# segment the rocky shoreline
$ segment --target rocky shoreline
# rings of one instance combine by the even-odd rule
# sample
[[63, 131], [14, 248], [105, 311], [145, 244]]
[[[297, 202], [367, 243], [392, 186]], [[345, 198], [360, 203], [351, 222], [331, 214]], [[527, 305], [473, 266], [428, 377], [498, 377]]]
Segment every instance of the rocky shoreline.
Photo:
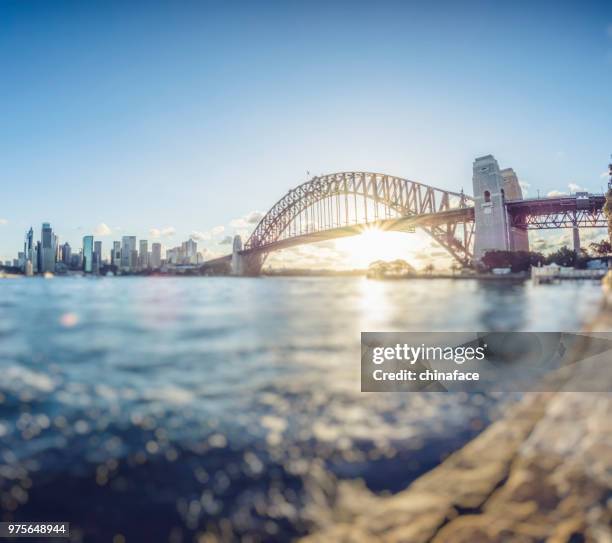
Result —
[[[607, 392], [540, 392], [528, 394], [501, 419], [437, 467], [414, 482], [405, 490], [389, 497], [375, 495], [356, 483], [341, 483], [334, 506], [325, 519], [319, 517], [317, 529], [303, 540], [310, 543], [328, 541], [369, 541], [419, 543], [483, 543], [492, 542], [533, 543], [537, 542], [568, 543], [588, 542], [607, 543], [612, 540], [612, 394]], [[604, 281], [606, 295], [600, 315], [587, 332], [612, 332], [612, 277], [610, 273]], [[611, 390], [610, 383], [605, 383], [599, 390]], [[599, 379], [610, 379], [607, 373]]]

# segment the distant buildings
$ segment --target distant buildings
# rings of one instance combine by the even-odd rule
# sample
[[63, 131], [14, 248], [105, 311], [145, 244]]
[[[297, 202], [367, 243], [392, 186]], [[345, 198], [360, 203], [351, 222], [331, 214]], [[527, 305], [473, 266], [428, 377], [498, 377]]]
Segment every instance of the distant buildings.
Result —
[[181, 265], [195, 265], [204, 261], [201, 254], [197, 252], [197, 242], [191, 239], [189, 239], [181, 244], [181, 246], [175, 247], [166, 251], [166, 260], [168, 264]]
[[82, 239], [82, 246], [78, 252], [72, 249], [69, 243], [60, 244], [58, 236], [54, 233], [50, 223], [42, 223], [40, 241], [35, 241], [33, 227], [27, 231], [24, 238], [23, 250], [18, 253], [17, 257], [11, 264], [20, 268], [27, 274], [32, 274], [50, 272], [62, 274], [72, 270], [94, 275], [107, 272], [120, 273], [146, 272], [148, 270], [159, 270], [170, 273], [173, 269], [183, 270], [200, 265], [203, 261], [202, 253], [198, 252], [198, 243], [190, 239], [166, 251], [166, 258], [162, 260], [162, 245], [158, 242], [152, 243], [150, 252], [148, 240], [142, 238], [137, 245], [137, 236], [123, 236], [121, 241], [113, 241], [109, 261], [103, 258], [103, 244], [101, 240], [94, 240], [94, 235], [85, 235]]

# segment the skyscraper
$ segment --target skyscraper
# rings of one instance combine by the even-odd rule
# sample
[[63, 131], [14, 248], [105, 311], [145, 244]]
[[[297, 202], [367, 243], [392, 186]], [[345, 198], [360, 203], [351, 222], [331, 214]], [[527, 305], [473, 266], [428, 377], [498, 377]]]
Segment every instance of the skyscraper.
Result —
[[121, 245], [119, 241], [114, 241], [112, 250], [111, 255], [111, 265], [118, 267], [120, 267], [121, 263]]
[[39, 255], [40, 261], [40, 267], [39, 271], [43, 273], [46, 272], [53, 272], [55, 267], [55, 259], [56, 255], [55, 244], [55, 240], [52, 229], [49, 223], [43, 223], [41, 233], [41, 254]]
[[145, 269], [149, 268], [148, 253], [148, 240], [140, 240], [139, 245], [139, 266], [141, 269]]
[[71, 262], [71, 247], [67, 241], [62, 247], [62, 262], [68, 266], [70, 266]]
[[185, 263], [195, 264], [197, 260], [197, 242], [191, 239], [190, 239], [183, 243]]
[[99, 261], [100, 263], [102, 260], [102, 241], [95, 241], [94, 244], [94, 252], [98, 255]]
[[27, 260], [33, 261], [34, 246], [33, 235], [33, 229], [31, 226], [28, 232], [27, 231], [24, 245], [24, 249], [25, 255]]
[[161, 243], [153, 243], [152, 245], [151, 260], [150, 264], [151, 268], [155, 269], [159, 269], [161, 266]]
[[132, 254], [134, 251], [137, 255], [136, 246], [136, 236], [122, 236], [121, 259], [121, 268], [128, 271], [132, 269], [131, 263], [133, 259]]
[[92, 273], [93, 269], [93, 252], [94, 254], [93, 245], [93, 236], [89, 235], [83, 237], [83, 271], [86, 273]]

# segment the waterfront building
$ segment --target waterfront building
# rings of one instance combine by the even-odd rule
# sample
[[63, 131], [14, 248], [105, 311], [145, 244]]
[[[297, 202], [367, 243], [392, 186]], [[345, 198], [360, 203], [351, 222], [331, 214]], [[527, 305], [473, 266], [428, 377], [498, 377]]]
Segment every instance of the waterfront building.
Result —
[[121, 259], [121, 268], [127, 271], [135, 269], [135, 263], [133, 267], [131, 265], [132, 257], [132, 253], [136, 252], [136, 236], [122, 236]]
[[94, 244], [94, 251], [98, 256], [99, 261], [101, 264], [102, 260], [102, 241], [95, 241]]
[[33, 235], [34, 235], [32, 226], [26, 234], [24, 246], [24, 252], [27, 260], [33, 261], [34, 246]]
[[197, 242], [191, 239], [190, 239], [182, 244], [183, 253], [183, 257], [184, 263], [189, 264], [193, 264], [197, 262]]
[[135, 249], [131, 251], [130, 256], [129, 265], [129, 269], [132, 271], [136, 270], [138, 266], [138, 251]]
[[34, 248], [33, 263], [34, 269], [34, 273], [38, 273], [41, 272], [42, 267], [41, 262], [41, 242], [37, 241]]
[[54, 259], [56, 263], [60, 261], [61, 261], [61, 255], [62, 257], [61, 250], [61, 246], [59, 242], [59, 238], [55, 233], [53, 237], [54, 243], [54, 250], [55, 254]]
[[153, 243], [152, 246], [150, 265], [153, 269], [159, 269], [161, 266], [161, 243]]
[[76, 254], [72, 254], [70, 258], [70, 268], [76, 270], [82, 270], [83, 266], [82, 259], [82, 252], [80, 251]]
[[70, 245], [67, 241], [66, 243], [62, 245], [62, 250], [61, 261], [68, 266], [70, 266], [71, 262], [71, 247]]
[[56, 255], [55, 244], [55, 238], [51, 227], [49, 223], [43, 223], [41, 233], [41, 254], [39, 255], [40, 265], [39, 271], [43, 273], [46, 272], [53, 272], [55, 267], [55, 259]]
[[148, 240], [140, 240], [139, 245], [139, 265], [140, 269], [145, 269], [149, 268], [148, 247]]
[[111, 265], [118, 267], [120, 267], [121, 263], [121, 244], [118, 240], [113, 242], [113, 247], [111, 253]]
[[83, 237], [83, 248], [82, 252], [83, 256], [83, 271], [86, 273], [93, 273], [93, 255], [94, 251], [93, 240], [93, 236], [89, 235]]

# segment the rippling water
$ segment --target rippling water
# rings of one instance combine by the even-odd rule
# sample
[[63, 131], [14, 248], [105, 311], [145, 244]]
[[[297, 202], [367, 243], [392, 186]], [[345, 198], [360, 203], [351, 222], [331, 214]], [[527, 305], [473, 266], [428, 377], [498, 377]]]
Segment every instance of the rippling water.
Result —
[[3, 519], [71, 521], [74, 541], [110, 541], [119, 533], [129, 541], [189, 541], [206, 531], [228, 541], [247, 534], [254, 540], [276, 540], [301, 535], [324, 520], [337, 495], [339, 480], [364, 485], [374, 492], [397, 492], [479, 431], [511, 400], [456, 393], [368, 394], [359, 392], [359, 335], [361, 331], [468, 331], [509, 330], [576, 331], [597, 312], [601, 292], [598, 283], [568, 283], [535, 287], [528, 283], [431, 280], [385, 281], [343, 278], [74, 278], [0, 280], [0, 496]]

